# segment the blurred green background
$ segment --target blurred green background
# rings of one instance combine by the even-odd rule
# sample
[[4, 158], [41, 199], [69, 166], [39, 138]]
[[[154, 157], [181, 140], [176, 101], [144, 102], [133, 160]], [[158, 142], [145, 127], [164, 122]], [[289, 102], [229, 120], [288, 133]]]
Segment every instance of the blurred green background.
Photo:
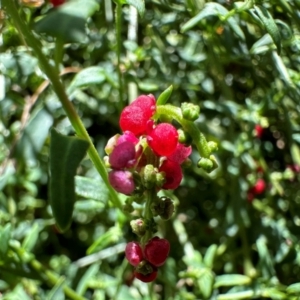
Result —
[[[3, 299], [97, 299], [230, 299], [300, 299], [300, 248], [299, 244], [300, 210], [300, 164], [299, 81], [300, 45], [299, 32], [300, 0], [257, 1], [145, 0], [122, 2], [119, 50], [121, 81], [118, 76], [118, 39], [115, 20], [116, 3], [110, 0], [76, 0], [54, 9], [48, 2], [34, 8], [27, 5], [43, 1], [15, 1], [20, 15], [40, 40], [43, 52], [58, 69], [67, 92], [102, 158], [107, 140], [120, 131], [118, 121], [122, 108], [139, 95], [153, 93], [156, 97], [172, 84], [174, 90], [169, 102], [175, 106], [187, 101], [201, 106], [201, 114], [196, 123], [207, 139], [218, 143], [217, 159], [220, 167], [209, 175], [196, 167], [199, 155], [195, 150], [191, 157], [193, 164], [185, 169], [182, 184], [174, 193], [166, 192], [176, 203], [176, 214], [167, 223], [158, 219], [159, 235], [172, 243], [170, 256], [153, 284], [132, 281], [132, 268], [124, 259], [125, 243], [136, 239], [129, 226], [130, 220], [109, 203], [109, 192], [87, 156], [82, 162], [76, 177], [76, 200], [71, 228], [64, 235], [58, 232], [48, 203], [49, 155], [49, 131], [52, 126], [67, 136], [75, 133], [57, 97], [47, 82], [34, 51], [29, 48], [5, 10], [1, 11], [0, 83], [0, 291]], [[255, 190], [256, 183], [262, 179], [265, 185], [261, 192]], [[66, 286], [76, 291], [72, 297], [66, 291]]]

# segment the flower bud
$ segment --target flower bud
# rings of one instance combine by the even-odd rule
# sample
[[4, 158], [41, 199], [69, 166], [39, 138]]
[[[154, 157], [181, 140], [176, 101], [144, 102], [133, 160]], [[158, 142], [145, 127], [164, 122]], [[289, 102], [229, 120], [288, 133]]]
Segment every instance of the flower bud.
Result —
[[142, 168], [141, 173], [142, 183], [145, 188], [149, 189], [153, 188], [156, 184], [156, 175], [158, 171], [153, 165], [149, 164]]
[[200, 112], [200, 107], [197, 105], [190, 103], [185, 102], [181, 104], [182, 116], [183, 114], [184, 119], [186, 119], [190, 121], [194, 121], [199, 118]]
[[210, 141], [207, 143], [210, 150], [210, 152], [214, 152], [218, 150], [218, 144], [216, 142]]
[[137, 220], [132, 220], [130, 223], [131, 227], [133, 232], [140, 237], [142, 237], [146, 232], [146, 226], [144, 220], [140, 219], [135, 219]]
[[203, 169], [207, 172], [209, 173], [210, 172], [214, 169], [214, 163], [208, 158], [204, 158], [202, 157], [198, 162], [198, 167]]

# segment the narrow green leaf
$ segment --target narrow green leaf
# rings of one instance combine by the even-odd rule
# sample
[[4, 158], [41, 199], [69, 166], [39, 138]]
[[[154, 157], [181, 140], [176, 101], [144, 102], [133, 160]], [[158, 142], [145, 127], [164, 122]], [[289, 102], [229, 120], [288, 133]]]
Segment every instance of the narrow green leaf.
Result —
[[68, 88], [68, 94], [72, 93], [76, 88], [82, 88], [87, 87], [91, 85], [100, 84], [106, 80], [105, 70], [101, 67], [98, 66], [95, 66], [84, 69], [77, 74], [76, 75]]
[[145, 4], [144, 0], [126, 0], [126, 2], [129, 6], [130, 5], [134, 6], [137, 10], [141, 17], [143, 17], [145, 12]]
[[204, 299], [208, 299], [211, 295], [213, 289], [214, 277], [212, 273], [213, 272], [206, 270], [201, 276], [198, 281], [198, 285], [201, 292], [204, 298]]
[[173, 91], [173, 85], [169, 86], [166, 90], [161, 93], [157, 100], [156, 104], [158, 105], [162, 105], [166, 104], [170, 97]]
[[63, 287], [65, 283], [65, 279], [64, 277], [60, 277], [59, 279], [53, 288], [52, 288], [47, 297], [46, 300], [63, 300], [65, 299], [65, 295], [63, 291]]
[[82, 295], [84, 295], [85, 292], [88, 287], [88, 284], [91, 279], [98, 273], [99, 268], [99, 264], [92, 264], [81, 278], [77, 286], [76, 290], [77, 294]]
[[207, 268], [211, 268], [213, 267], [213, 263], [217, 252], [217, 245], [213, 244], [214, 245], [210, 245], [210, 246], [207, 250], [204, 257], [203, 261]]
[[87, 250], [87, 254], [91, 254], [104, 248], [112, 243], [115, 243], [121, 237], [122, 233], [122, 232], [119, 227], [113, 227], [99, 237]]
[[[35, 30], [39, 33], [45, 33], [58, 38], [65, 42], [80, 42], [86, 38], [85, 29], [85, 25], [87, 18], [91, 16], [95, 11], [99, 9], [98, 3], [94, 0], [73, 0], [75, 1], [70, 1], [52, 11], [48, 14], [42, 19], [35, 24]], [[53, 24], [59, 24], [59, 26], [53, 26]]]
[[248, 299], [252, 299], [255, 293], [251, 290], [247, 290], [247, 291], [238, 292], [234, 293], [222, 294], [218, 295], [216, 299], [219, 300], [237, 300]]
[[245, 36], [234, 16], [230, 16], [229, 18], [225, 17], [227, 16], [229, 12], [228, 11], [225, 7], [218, 3], [212, 2], [208, 3], [206, 3], [203, 9], [195, 16], [182, 26], [181, 31], [183, 33], [192, 28], [196, 25], [203, 19], [212, 16], [218, 16], [221, 20], [223, 16], [227, 22], [232, 29], [240, 39], [244, 40]]
[[214, 287], [217, 288], [223, 286], [231, 286], [246, 285], [251, 283], [251, 278], [247, 276], [238, 274], [226, 274], [224, 275], [220, 275], [215, 278], [215, 283]]
[[267, 32], [269, 33], [273, 40], [277, 48], [278, 53], [280, 54], [281, 50], [281, 38], [279, 30], [272, 16], [267, 9], [262, 6], [254, 6], [256, 12], [258, 16], [262, 22]]
[[36, 223], [34, 223], [34, 224], [29, 232], [25, 238], [22, 244], [22, 246], [26, 251], [31, 252], [31, 251], [34, 247], [38, 239], [40, 228], [39, 230], [39, 225]]
[[50, 203], [58, 228], [63, 232], [69, 228], [71, 221], [75, 199], [75, 188], [74, 177], [76, 173], [76, 169], [83, 158], [89, 146], [88, 142], [82, 139], [64, 136], [58, 133], [53, 128], [51, 131], [50, 156], [50, 168], [51, 172], [50, 183]]
[[11, 235], [11, 226], [12, 225], [8, 224], [3, 228], [0, 228], [0, 257], [5, 257], [9, 247], [9, 242]]

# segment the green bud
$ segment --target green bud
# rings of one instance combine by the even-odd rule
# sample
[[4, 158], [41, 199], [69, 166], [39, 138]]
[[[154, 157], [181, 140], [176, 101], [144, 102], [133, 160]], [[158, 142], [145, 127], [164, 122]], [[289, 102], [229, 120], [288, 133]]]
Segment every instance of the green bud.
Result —
[[185, 130], [179, 129], [177, 130], [178, 134], [178, 139], [179, 143], [184, 144], [191, 144], [192, 140], [189, 134], [184, 131]]
[[214, 169], [214, 165], [213, 161], [209, 160], [211, 159], [206, 158], [202, 158], [198, 161], [197, 166], [200, 168], [204, 169], [205, 171], [209, 173]]
[[199, 118], [200, 112], [200, 107], [197, 105], [191, 103], [185, 102], [181, 104], [182, 116], [183, 114], [184, 119], [186, 119], [190, 121], [194, 121]]
[[145, 234], [147, 229], [145, 228], [147, 227], [143, 219], [135, 219], [137, 220], [132, 220], [130, 223], [131, 227], [133, 232], [140, 237], [141, 237]]
[[157, 173], [156, 176], [156, 187], [161, 188], [165, 181], [165, 178], [163, 174], [161, 173]]
[[213, 170], [217, 168], [218, 168], [218, 163], [214, 155], [210, 155], [210, 159], [213, 163]]
[[153, 165], [149, 164], [142, 168], [141, 173], [142, 182], [143, 186], [147, 189], [151, 189], [151, 188], [155, 187], [156, 183], [156, 176], [158, 171]]
[[214, 152], [218, 150], [218, 144], [216, 142], [210, 141], [207, 143], [210, 150], [210, 152]]

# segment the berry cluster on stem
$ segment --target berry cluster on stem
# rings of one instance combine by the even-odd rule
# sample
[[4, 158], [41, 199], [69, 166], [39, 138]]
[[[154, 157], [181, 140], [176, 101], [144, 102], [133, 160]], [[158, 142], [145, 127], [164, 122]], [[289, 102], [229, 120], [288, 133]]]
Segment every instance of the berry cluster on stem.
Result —
[[172, 200], [166, 197], [158, 197], [157, 193], [161, 190], [175, 190], [180, 184], [183, 177], [182, 166], [186, 164], [192, 151], [192, 146], [186, 142], [191, 140], [195, 145], [201, 157], [198, 166], [209, 172], [217, 167], [216, 159], [210, 153], [218, 148], [214, 142], [207, 143], [205, 138], [194, 122], [199, 116], [200, 110], [199, 106], [183, 102], [181, 109], [165, 103], [160, 96], [158, 103], [153, 95], [141, 95], [129, 105], [125, 107], [121, 113], [119, 123], [123, 133], [113, 136], [108, 142], [105, 148], [106, 155], [105, 160], [107, 167], [111, 169], [108, 176], [110, 184], [117, 192], [129, 195], [123, 208], [131, 213], [134, 209], [133, 202], [143, 205], [143, 214], [138, 219], [131, 221], [131, 226], [134, 233], [140, 238], [140, 242], [128, 242], [125, 252], [126, 257], [130, 264], [135, 267], [134, 273], [136, 278], [145, 282], [153, 281], [157, 275], [158, 267], [162, 266], [168, 257], [170, 246], [168, 240], [152, 235], [157, 231], [154, 217], [159, 216], [166, 221], [174, 214], [174, 205]]

